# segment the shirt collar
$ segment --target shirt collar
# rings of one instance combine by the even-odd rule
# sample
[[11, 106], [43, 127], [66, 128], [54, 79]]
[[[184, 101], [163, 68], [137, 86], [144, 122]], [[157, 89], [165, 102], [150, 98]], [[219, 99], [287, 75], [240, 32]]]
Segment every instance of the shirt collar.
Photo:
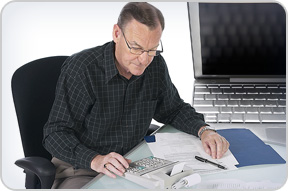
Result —
[[106, 81], [104, 82], [108, 83], [114, 76], [118, 74], [118, 71], [115, 64], [115, 58], [114, 54], [115, 50], [115, 44], [112, 40], [107, 46], [105, 49], [104, 55], [105, 65], [105, 75]]

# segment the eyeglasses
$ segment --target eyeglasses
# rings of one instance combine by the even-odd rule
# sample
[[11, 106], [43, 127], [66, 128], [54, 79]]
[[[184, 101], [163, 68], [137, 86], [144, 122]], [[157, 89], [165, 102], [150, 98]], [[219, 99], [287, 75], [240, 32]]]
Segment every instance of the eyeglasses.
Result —
[[145, 50], [141, 48], [130, 47], [128, 42], [122, 30], [122, 33], [123, 35], [128, 48], [129, 48], [131, 53], [136, 55], [140, 55], [144, 53], [145, 52], [147, 52], [148, 56], [156, 56], [160, 55], [161, 52], [162, 54], [163, 50], [162, 42], [160, 39], [161, 49], [162, 50]]

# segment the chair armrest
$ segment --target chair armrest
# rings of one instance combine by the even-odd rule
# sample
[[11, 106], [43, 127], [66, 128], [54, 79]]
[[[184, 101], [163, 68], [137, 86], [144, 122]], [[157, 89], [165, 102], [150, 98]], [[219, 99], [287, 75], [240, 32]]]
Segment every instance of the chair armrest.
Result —
[[31, 185], [34, 180], [34, 176], [36, 175], [39, 179], [41, 184], [41, 188], [45, 188], [47, 189], [51, 188], [55, 178], [56, 169], [52, 162], [45, 158], [39, 157], [28, 157], [17, 160], [15, 163], [18, 166], [24, 169], [26, 173], [26, 188], [28, 187], [30, 188], [35, 187]]

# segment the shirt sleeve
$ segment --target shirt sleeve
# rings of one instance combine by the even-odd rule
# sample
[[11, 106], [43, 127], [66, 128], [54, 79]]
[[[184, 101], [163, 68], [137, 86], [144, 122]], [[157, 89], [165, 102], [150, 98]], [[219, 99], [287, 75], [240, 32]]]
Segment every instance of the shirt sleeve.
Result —
[[184, 102], [180, 97], [178, 92], [176, 88], [172, 82], [169, 75], [168, 69], [164, 60], [161, 56], [159, 66], [160, 79], [160, 93], [158, 97], [158, 102], [156, 111], [154, 117], [155, 120], [162, 123], [171, 125], [177, 129], [193, 135], [198, 136], [198, 132], [200, 128], [207, 125], [204, 120], [203, 114], [196, 112], [194, 108], [189, 104]]
[[84, 168], [89, 169], [91, 161], [98, 153], [90, 149], [80, 142], [76, 135], [83, 130], [82, 124], [92, 102], [89, 95], [89, 91], [84, 82], [85, 74], [73, 75], [66, 70], [63, 70], [57, 83], [55, 100], [47, 122], [44, 127], [44, 134], [43, 145], [52, 155], [60, 159], [69, 163], [77, 168]]

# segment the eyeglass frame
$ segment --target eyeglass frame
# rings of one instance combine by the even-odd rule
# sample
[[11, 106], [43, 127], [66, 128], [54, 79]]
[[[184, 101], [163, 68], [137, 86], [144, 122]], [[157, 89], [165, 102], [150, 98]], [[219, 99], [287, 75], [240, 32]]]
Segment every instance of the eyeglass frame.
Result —
[[[131, 53], [135, 55], [141, 55], [145, 52], [147, 52], [147, 55], [152, 57], [160, 55], [160, 53], [164, 52], [163, 51], [163, 47], [162, 42], [160, 39], [161, 50], [149, 50], [145, 50], [141, 48], [139, 48], [141, 52], [141, 54], [137, 54], [132, 52], [132, 49], [138, 49], [136, 48], [130, 47], [128, 42], [125, 36], [123, 31], [121, 30], [124, 37], [124, 39], [126, 43], [128, 48], [129, 48], [130, 52]], [[156, 55], [149, 55], [149, 52], [151, 51], [155, 51], [156, 53]]]

